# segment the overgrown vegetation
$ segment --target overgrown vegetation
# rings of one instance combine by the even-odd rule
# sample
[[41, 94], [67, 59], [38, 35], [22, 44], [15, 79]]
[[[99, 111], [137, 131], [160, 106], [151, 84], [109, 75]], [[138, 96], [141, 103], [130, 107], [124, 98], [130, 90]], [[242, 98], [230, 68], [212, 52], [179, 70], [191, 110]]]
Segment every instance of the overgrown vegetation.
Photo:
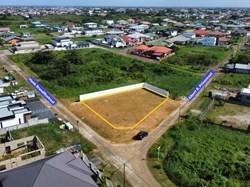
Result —
[[99, 49], [85, 49], [83, 50], [75, 50], [59, 52], [40, 52], [33, 54], [26, 54], [11, 56], [9, 57], [16, 62], [23, 63], [36, 73], [42, 80], [41, 83], [51, 92], [63, 98], [72, 97], [76, 97], [80, 94], [112, 88], [136, 83], [143, 82], [147, 82], [154, 85], [169, 91], [172, 97], [186, 95], [189, 91], [198, 81], [200, 77], [191, 73], [171, 69], [168, 65], [160, 63], [148, 63], [122, 56], [106, 51]]
[[236, 56], [231, 59], [230, 63], [235, 63], [246, 64], [250, 63], [250, 54], [248, 53], [238, 53]]
[[46, 149], [46, 155], [48, 156], [53, 154], [53, 153], [61, 148], [70, 146], [72, 144], [80, 144], [82, 149], [84, 153], [90, 155], [92, 151], [95, 147], [93, 144], [79, 134], [77, 130], [75, 129], [72, 131], [59, 129], [60, 123], [55, 123], [57, 124], [43, 124], [29, 127], [17, 130], [10, 131], [14, 139], [18, 139], [33, 135], [37, 135], [45, 147]]
[[216, 78], [213, 82], [212, 84], [222, 86], [228, 88], [235, 88], [240, 89], [249, 85], [250, 81], [250, 76], [247, 74], [231, 73], [227, 73], [229, 74], [222, 74], [217, 77]]
[[231, 51], [232, 50], [224, 48], [218, 47], [213, 47], [197, 46], [193, 46], [189, 45], [191, 46], [181, 47], [176, 53], [176, 55], [174, 55], [164, 60], [163, 62], [172, 64], [180, 67], [183, 68], [189, 69], [198, 72], [202, 72], [207, 71], [208, 67], [213, 66], [223, 61], [230, 55]]
[[[148, 154], [149, 162], [153, 161], [157, 159], [157, 149], [159, 146], [161, 151], [160, 158], [159, 167], [162, 167], [165, 171], [166, 175], [175, 183], [181, 186], [216, 186], [221, 187], [228, 186], [232, 187], [241, 186], [250, 186], [250, 151], [249, 147], [250, 143], [250, 135], [234, 131], [210, 124], [205, 122], [201, 123], [192, 116], [188, 116], [186, 120], [177, 125], [173, 126], [169, 131], [165, 133], [157, 143], [149, 150]], [[153, 171], [157, 173], [158, 168]]]

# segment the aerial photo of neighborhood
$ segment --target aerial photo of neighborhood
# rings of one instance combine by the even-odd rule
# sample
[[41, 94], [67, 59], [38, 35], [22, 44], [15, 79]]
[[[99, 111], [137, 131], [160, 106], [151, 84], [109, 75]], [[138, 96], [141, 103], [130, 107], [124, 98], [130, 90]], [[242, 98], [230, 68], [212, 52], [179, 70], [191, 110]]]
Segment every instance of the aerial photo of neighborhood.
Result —
[[129, 0], [125, 1], [117, 0], [68, 1], [58, 0], [51, 1], [10, 0], [0, 1], [0, 187], [250, 187], [250, 0], [239, 1], [233, 0], [210, 1], [206, 0]]

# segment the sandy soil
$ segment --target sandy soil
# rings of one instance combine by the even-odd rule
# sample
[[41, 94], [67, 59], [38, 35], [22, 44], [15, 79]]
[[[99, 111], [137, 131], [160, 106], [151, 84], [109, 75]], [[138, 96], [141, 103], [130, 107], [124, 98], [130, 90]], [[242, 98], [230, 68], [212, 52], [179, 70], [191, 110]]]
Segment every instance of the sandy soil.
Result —
[[[86, 102], [89, 106], [114, 125], [117, 126], [124, 126], [126, 127], [135, 125], [141, 119], [163, 101], [165, 98], [155, 94], [143, 89], [139, 89], [141, 90], [136, 90], [90, 100]], [[68, 108], [92, 128], [105, 138], [115, 143], [127, 142], [132, 141], [132, 137], [137, 134], [141, 130], [145, 130], [149, 132], [160, 124], [160, 122], [164, 119], [173, 111], [179, 106], [179, 102], [170, 99], [160, 107], [133, 130], [116, 130], [110, 126], [91, 111], [79, 102], [73, 102], [69, 105], [70, 101], [64, 101], [69, 104]]]
[[[228, 125], [233, 127], [242, 129], [247, 130], [249, 128], [250, 122], [250, 114], [246, 114], [244, 115], [240, 115], [224, 116], [218, 116], [218, 117], [221, 121], [225, 121], [230, 124], [228, 124]], [[226, 123], [223, 125], [227, 125]]]

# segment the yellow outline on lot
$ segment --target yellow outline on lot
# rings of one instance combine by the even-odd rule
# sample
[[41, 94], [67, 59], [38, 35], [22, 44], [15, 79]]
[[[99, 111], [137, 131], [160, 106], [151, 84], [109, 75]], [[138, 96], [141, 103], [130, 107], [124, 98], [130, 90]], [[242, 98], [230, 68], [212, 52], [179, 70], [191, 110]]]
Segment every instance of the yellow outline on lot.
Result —
[[[158, 105], [146, 115], [133, 126], [127, 127], [120, 126], [118, 127], [114, 125], [110, 122], [97, 112], [91, 107], [82, 100], [81, 102], [80, 100], [80, 102], [95, 114], [105, 122], [113, 128], [115, 129], [122, 130], [131, 130], [135, 128], [141, 123], [148, 117], [156, 110], [168, 100], [170, 98], [167, 96], [168, 97], [164, 96], [167, 98], [165, 99]], [[155, 91], [153, 90], [149, 90], [151, 91], [156, 93]], [[157, 94], [161, 95], [162, 97], [163, 95], [158, 93]]]

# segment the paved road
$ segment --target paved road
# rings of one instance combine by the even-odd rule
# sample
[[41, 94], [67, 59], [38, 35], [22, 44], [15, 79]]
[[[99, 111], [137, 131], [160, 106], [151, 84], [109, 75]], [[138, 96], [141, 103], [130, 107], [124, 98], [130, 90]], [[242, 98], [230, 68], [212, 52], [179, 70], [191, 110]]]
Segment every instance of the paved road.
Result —
[[[67, 109], [59, 100], [56, 106], [51, 107], [52, 111], [57, 114], [61, 117], [69, 121], [76, 126], [76, 122], [79, 121], [79, 130], [81, 134], [95, 144], [99, 149], [104, 159], [108, 161], [122, 172], [124, 172], [125, 167], [125, 173], [126, 179], [130, 182], [132, 186], [139, 187], [159, 187], [161, 186], [155, 179], [152, 175], [147, 166], [146, 161], [146, 157], [148, 150], [155, 141], [170, 127], [176, 123], [178, 119], [180, 114], [184, 114], [195, 100], [194, 98], [191, 102], [183, 101], [180, 107], [176, 110], [161, 123], [157, 128], [150, 132], [149, 136], [142, 141], [135, 142], [128, 144], [114, 144], [98, 135], [98, 134]], [[18, 67], [11, 61], [5, 57], [5, 53], [0, 53], [0, 60], [7, 70], [12, 70], [19, 74], [23, 78], [27, 80], [28, 76], [25, 72]], [[226, 62], [224, 62], [219, 65], [215, 68], [217, 69]], [[47, 105], [49, 104], [43, 99], [41, 100]], [[116, 52], [120, 54], [120, 50]], [[206, 86], [210, 85], [208, 83]], [[196, 98], [199, 96], [197, 94]]]

